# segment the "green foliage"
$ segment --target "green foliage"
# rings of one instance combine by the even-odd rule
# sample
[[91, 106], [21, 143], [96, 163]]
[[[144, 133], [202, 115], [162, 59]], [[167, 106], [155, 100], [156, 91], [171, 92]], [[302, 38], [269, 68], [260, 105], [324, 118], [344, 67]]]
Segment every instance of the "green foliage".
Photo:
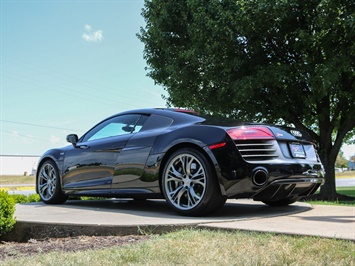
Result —
[[355, 46], [354, 41], [354, 4], [350, 1], [337, 1], [323, 0], [301, 1], [266, 0], [224, 1], [215, 0], [205, 1], [190, 0], [184, 1], [156, 1], [146, 1], [143, 15], [147, 23], [146, 28], [141, 30], [139, 37], [145, 45], [145, 57], [149, 66], [149, 75], [158, 83], [164, 86], [169, 94], [167, 101], [173, 105], [244, 117], [254, 120], [273, 122], [282, 119], [288, 123], [302, 124], [317, 131], [318, 120], [327, 121], [334, 114], [332, 128], [337, 128], [346, 121], [352, 123], [346, 126], [347, 132], [355, 126], [354, 119], [349, 118], [355, 116], [354, 67]]
[[28, 202], [40, 202], [41, 200], [39, 195], [37, 194], [31, 194], [27, 196]]
[[327, 172], [326, 188], [330, 194], [335, 192], [334, 172], [332, 170], [343, 140], [350, 140], [355, 133], [355, 41], [355, 2], [339, 0], [237, 0], [188, 0], [184, 1], [146, 0], [142, 14], [147, 24], [137, 35], [145, 45], [144, 56], [148, 64], [148, 75], [165, 88], [168, 93], [167, 101], [169, 105], [192, 108], [196, 110], [256, 121], [291, 124], [308, 132], [319, 145], [319, 154]]
[[16, 221], [14, 217], [15, 207], [15, 201], [7, 194], [9, 193], [0, 190], [0, 236], [1, 236], [10, 231], [13, 227]]
[[347, 161], [345, 157], [344, 159], [344, 156], [342, 152], [340, 152], [337, 157], [335, 164], [336, 167], [341, 168], [347, 168], [348, 166], [348, 159]]
[[27, 196], [26, 195], [18, 194], [13, 194], [9, 196], [16, 202], [14, 203], [24, 203], [35, 202], [39, 202], [40, 200], [40, 198], [38, 194], [31, 194]]
[[16, 203], [24, 203], [28, 202], [27, 196], [26, 195], [18, 194], [11, 194], [13, 195], [9, 195], [14, 201]]

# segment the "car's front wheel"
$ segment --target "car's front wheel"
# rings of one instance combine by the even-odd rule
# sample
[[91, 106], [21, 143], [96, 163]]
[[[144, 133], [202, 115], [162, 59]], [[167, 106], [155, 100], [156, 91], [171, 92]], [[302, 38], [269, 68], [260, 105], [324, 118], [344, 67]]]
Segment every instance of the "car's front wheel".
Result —
[[182, 215], [197, 216], [205, 215], [217, 210], [225, 204], [226, 197], [222, 196], [220, 190], [216, 177], [204, 155], [196, 149], [189, 148], [186, 148], [175, 151], [169, 158], [164, 169], [162, 179], [162, 187], [163, 193], [169, 205], [177, 212]]
[[51, 204], [55, 204], [64, 203], [69, 197], [61, 191], [60, 184], [59, 172], [54, 162], [49, 160], [44, 162], [40, 168], [37, 179], [37, 187], [38, 193], [41, 199], [45, 203]]

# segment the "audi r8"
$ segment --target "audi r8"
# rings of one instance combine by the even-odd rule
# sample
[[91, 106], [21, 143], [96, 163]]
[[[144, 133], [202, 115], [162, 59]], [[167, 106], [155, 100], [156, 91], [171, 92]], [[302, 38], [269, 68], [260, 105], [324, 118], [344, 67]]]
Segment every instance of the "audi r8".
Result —
[[324, 182], [324, 171], [311, 138], [307, 133], [295, 128], [255, 123], [233, 122], [181, 109], [156, 109], [127, 111], [114, 115], [100, 122], [79, 138], [76, 134], [67, 135], [68, 147], [48, 150], [40, 159], [36, 179], [36, 190], [43, 202], [49, 204], [62, 204], [71, 196], [94, 196], [118, 198], [147, 199], [164, 198], [169, 206], [181, 215], [198, 216], [206, 215], [222, 208], [227, 199], [250, 198], [272, 206], [289, 205], [303, 197], [313, 194]]

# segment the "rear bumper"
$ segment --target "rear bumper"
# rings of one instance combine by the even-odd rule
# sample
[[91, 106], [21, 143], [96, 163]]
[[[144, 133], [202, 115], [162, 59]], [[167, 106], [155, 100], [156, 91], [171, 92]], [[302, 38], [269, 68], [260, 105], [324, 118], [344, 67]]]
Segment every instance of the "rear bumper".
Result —
[[214, 165], [220, 186], [221, 193], [229, 198], [253, 198], [257, 200], [272, 200], [283, 199], [293, 197], [303, 197], [313, 194], [324, 182], [325, 171], [322, 165], [316, 158], [300, 159], [289, 159], [283, 158], [268, 160], [248, 162], [243, 159], [233, 143], [228, 143], [224, 147], [210, 151], [207, 148], [206, 152], [210, 154], [210, 157]]
[[324, 183], [324, 178], [300, 178], [298, 179], [283, 179], [275, 180], [265, 187], [261, 189], [255, 194], [251, 197], [255, 200], [264, 200], [269, 199], [276, 200], [288, 198], [299, 197], [303, 197], [308, 196], [314, 194], [319, 187]]

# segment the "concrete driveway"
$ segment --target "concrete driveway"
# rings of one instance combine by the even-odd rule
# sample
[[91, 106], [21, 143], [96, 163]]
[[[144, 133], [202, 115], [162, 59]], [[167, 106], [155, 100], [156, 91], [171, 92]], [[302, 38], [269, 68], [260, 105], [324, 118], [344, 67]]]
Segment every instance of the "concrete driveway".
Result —
[[49, 237], [61, 237], [83, 235], [123, 235], [145, 233], [161, 233], [188, 227], [197, 228], [195, 227], [229, 230], [242, 230], [316, 236], [355, 240], [355, 207], [313, 206], [306, 203], [297, 202], [289, 206], [281, 207], [270, 207], [258, 202], [250, 200], [228, 200], [223, 209], [213, 215], [205, 217], [188, 217], [180, 216], [170, 209], [164, 200], [149, 200], [145, 201], [121, 200], [114, 200], [88, 201], [69, 201], [62, 205], [47, 205], [40, 203], [18, 204], [16, 210], [17, 223], [12, 233], [6, 236], [7, 240], [23, 241], [32, 238], [39, 239]]

